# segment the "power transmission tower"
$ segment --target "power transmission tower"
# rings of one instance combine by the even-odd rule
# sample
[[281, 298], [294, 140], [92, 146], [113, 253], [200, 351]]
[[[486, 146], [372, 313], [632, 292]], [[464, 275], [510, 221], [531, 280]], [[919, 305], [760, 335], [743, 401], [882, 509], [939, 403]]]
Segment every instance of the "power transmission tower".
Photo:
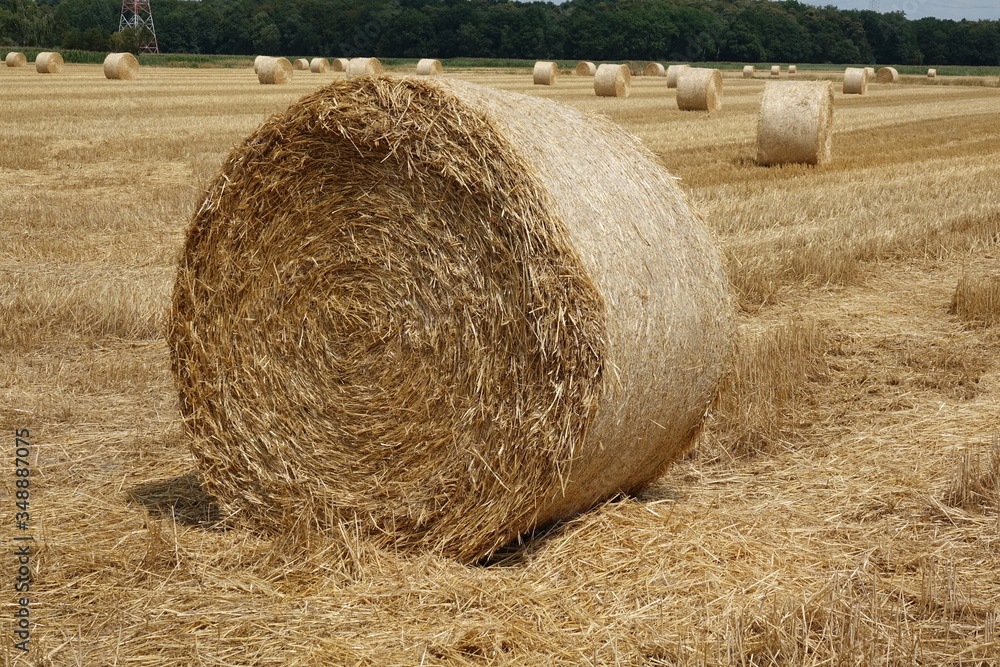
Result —
[[122, 0], [122, 6], [119, 27], [119, 32], [129, 28], [134, 28], [137, 35], [140, 40], [138, 47], [139, 52], [148, 53], [159, 53], [150, 4], [150, 0]]
[[881, 0], [870, 0], [870, 10], [875, 12], [880, 13], [880, 9], [879, 2]]

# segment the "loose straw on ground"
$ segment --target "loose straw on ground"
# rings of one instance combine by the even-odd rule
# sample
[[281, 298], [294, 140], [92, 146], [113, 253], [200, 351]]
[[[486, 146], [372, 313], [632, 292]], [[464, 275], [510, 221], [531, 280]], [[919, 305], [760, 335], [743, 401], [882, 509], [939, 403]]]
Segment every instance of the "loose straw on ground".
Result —
[[770, 82], [765, 85], [759, 113], [756, 162], [762, 166], [791, 163], [822, 164], [830, 160], [831, 152], [832, 124], [834, 97], [832, 83], [828, 81], [809, 82]]
[[348, 77], [371, 76], [381, 75], [383, 71], [382, 65], [378, 59], [373, 57], [364, 57], [362, 58], [354, 58], [350, 60], [347, 72]]
[[558, 75], [558, 66], [556, 62], [540, 61], [535, 63], [533, 70], [533, 85], [555, 85]]
[[40, 52], [35, 59], [36, 72], [41, 73], [55, 74], [62, 71], [64, 63], [62, 56], [57, 52]]
[[595, 76], [597, 68], [593, 62], [585, 61], [580, 61], [575, 69], [576, 76]]
[[292, 80], [293, 72], [293, 67], [291, 63], [287, 58], [281, 57], [267, 57], [259, 63], [257, 72], [259, 83], [268, 85], [281, 84], [287, 84]]
[[866, 95], [869, 81], [868, 71], [864, 68], [846, 68], [844, 74], [843, 87], [842, 92], [846, 94]]
[[630, 95], [631, 76], [628, 66], [623, 64], [602, 64], [597, 70], [594, 79], [594, 87], [596, 96], [611, 97], [621, 97], [626, 98]]
[[325, 73], [329, 71], [330, 65], [329, 61], [324, 58], [316, 57], [311, 60], [309, 64], [309, 70], [313, 73]]
[[878, 70], [876, 74], [876, 82], [881, 84], [886, 83], [899, 83], [899, 73], [894, 67], [883, 67]]
[[608, 121], [543, 99], [442, 79], [368, 77], [332, 83], [274, 116], [233, 151], [194, 217], [176, 280], [168, 337], [186, 428], [208, 492], [256, 529], [281, 533], [292, 519], [336, 540], [341, 529], [380, 545], [477, 561], [518, 536], [617, 494], [641, 488], [690, 445], [717, 390], [730, 345], [731, 316], [720, 252], [673, 179], [641, 143]]
[[743, 67], [742, 74], [743, 78], [752, 78], [755, 76], [756, 72], [755, 66], [751, 65], [746, 65]]
[[417, 62], [416, 73], [417, 75], [426, 76], [438, 76], [443, 74], [443, 67], [440, 61], [436, 59], [422, 59]]
[[139, 64], [135, 56], [130, 53], [127, 52], [123, 53], [111, 53], [104, 59], [103, 70], [107, 79], [133, 80], [138, 77], [139, 69]]
[[678, 79], [677, 92], [677, 103], [680, 110], [718, 111], [722, 106], [722, 77], [720, 71], [716, 69], [700, 68], [689, 68], [681, 73]]
[[646, 76], [665, 76], [665, 69], [663, 65], [657, 62], [649, 62], [645, 67], [643, 73]]
[[349, 65], [349, 60], [345, 58], [334, 58], [332, 62], [332, 71], [337, 72], [347, 72]]
[[677, 64], [673, 65], [669, 65], [666, 70], [666, 82], [668, 88], [677, 88], [678, 75], [685, 70], [690, 68], [690, 64]]
[[12, 68], [26, 66], [27, 60], [24, 54], [19, 52], [10, 52], [6, 54], [5, 62], [6, 66]]

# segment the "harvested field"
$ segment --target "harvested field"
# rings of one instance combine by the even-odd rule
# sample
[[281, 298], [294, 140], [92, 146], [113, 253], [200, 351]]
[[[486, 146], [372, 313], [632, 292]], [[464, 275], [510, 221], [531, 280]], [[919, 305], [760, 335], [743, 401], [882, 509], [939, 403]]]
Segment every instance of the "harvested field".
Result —
[[[995, 274], [1000, 257], [1000, 148], [996, 142], [999, 90], [991, 84], [873, 86], [865, 96], [835, 94], [833, 160], [822, 166], [757, 167], [753, 162], [758, 108], [765, 79], [726, 78], [725, 107], [710, 115], [681, 112], [660, 78], [635, 77], [628, 100], [596, 97], [589, 77], [564, 77], [556, 87], [532, 86], [528, 68], [509, 72], [448, 71], [448, 76], [546, 98], [608, 116], [659, 156], [721, 242], [739, 315], [736, 360], [694, 449], [639, 495], [617, 499], [497, 554], [492, 562], [470, 566], [442, 557], [376, 549], [350, 531], [328, 539], [293, 521], [278, 539], [227, 523], [202, 488], [181, 422], [163, 330], [181, 245], [196, 204], [232, 148], [269, 117], [324, 82], [303, 75], [282, 86], [260, 86], [252, 69], [145, 69], [127, 88], [105, 80], [100, 65], [69, 64], [58, 77], [39, 77], [32, 68], [0, 68], [0, 107], [7, 111], [0, 143], [0, 310], [7, 324], [0, 335], [0, 415], [12, 459], [15, 428], [31, 431], [31, 533], [35, 538], [31, 649], [28, 660], [5, 641], [2, 664], [275, 665], [377, 664], [594, 665], [993, 665], [1000, 662], [1000, 473], [1000, 388], [999, 327], [950, 311], [962, 279]], [[5, 582], [0, 630], [11, 638], [16, 595]], [[16, 492], [11, 464], [1, 482], [5, 499]], [[7, 513], [0, 533], [10, 545], [13, 518]]]

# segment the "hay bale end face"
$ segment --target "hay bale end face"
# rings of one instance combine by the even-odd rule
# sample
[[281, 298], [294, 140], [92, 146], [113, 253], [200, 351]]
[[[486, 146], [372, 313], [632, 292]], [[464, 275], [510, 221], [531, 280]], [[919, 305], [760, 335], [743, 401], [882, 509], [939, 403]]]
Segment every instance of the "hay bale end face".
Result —
[[682, 72], [678, 78], [677, 93], [677, 102], [679, 110], [719, 111], [722, 106], [722, 91], [723, 83], [721, 73], [718, 69], [698, 68], [689, 68]]
[[193, 218], [175, 285], [168, 338], [184, 419], [207, 490], [251, 525], [276, 533], [298, 519], [334, 537], [343, 522], [378, 545], [430, 552], [473, 563], [535, 527], [581, 512], [615, 493], [642, 488], [689, 445], [717, 388], [730, 345], [731, 315], [720, 251], [676, 184], [648, 150], [609, 121], [545, 100], [457, 81], [368, 77], [337, 82], [307, 96], [267, 122], [234, 150]]
[[416, 74], [422, 76], [438, 76], [443, 74], [443, 67], [440, 61], [436, 59], [422, 59], [418, 61], [416, 69]]
[[934, 68], [929, 68], [927, 71], [927, 77], [930, 78], [936, 78], [937, 76], [937, 70]]
[[774, 65], [776, 66], [771, 66], [770, 71], [770, 76], [772, 77], [776, 77], [780, 76], [781, 70], [780, 66]]
[[854, 94], [863, 95], [867, 93], [869, 78], [866, 68], [846, 68], [844, 74], [843, 87], [842, 92], [845, 94]]
[[878, 70], [876, 74], [876, 82], [881, 84], [888, 83], [899, 83], [899, 73], [894, 67], [883, 67]]
[[259, 71], [259, 67], [262, 62], [270, 56], [259, 55], [254, 58], [253, 65], [253, 70], [256, 75]]
[[575, 69], [576, 76], [595, 76], [597, 68], [593, 62], [585, 61], [580, 61]]
[[41, 73], [56, 74], [62, 71], [64, 63], [62, 56], [57, 52], [41, 52], [36, 56], [35, 60], [36, 72]]
[[309, 70], [313, 73], [324, 73], [328, 72], [330, 68], [330, 64], [328, 59], [316, 57], [311, 60], [309, 64]]
[[754, 78], [756, 71], [755, 66], [751, 65], [747, 65], [743, 67], [742, 74], [743, 78]]
[[111, 53], [104, 59], [103, 70], [106, 78], [117, 80], [133, 80], [138, 77], [139, 69], [139, 64], [135, 56], [130, 53], [127, 52], [123, 53]]
[[293, 74], [293, 65], [287, 58], [281, 57], [268, 57], [259, 64], [257, 73], [259, 83], [267, 85], [276, 85], [287, 84], [292, 80]]
[[643, 71], [644, 76], [656, 76], [660, 77], [665, 76], [665, 69], [663, 65], [657, 62], [649, 62], [645, 67]]
[[365, 58], [354, 58], [349, 61], [347, 73], [348, 77], [373, 76], [381, 75], [383, 72], [383, 66], [377, 58], [371, 57]]
[[555, 85], [558, 75], [558, 66], [556, 62], [540, 61], [535, 63], [533, 70], [533, 85]]
[[677, 83], [679, 75], [685, 70], [690, 68], [690, 64], [676, 64], [674, 65], [669, 65], [666, 70], [666, 82], [668, 88], [677, 88]]
[[349, 59], [343, 58], [334, 58], [332, 62], [332, 71], [337, 72], [347, 72], [349, 65]]
[[5, 62], [6, 66], [12, 68], [26, 66], [27, 60], [24, 54], [19, 52], [8, 52], [5, 58]]
[[630, 95], [631, 75], [628, 66], [623, 64], [602, 64], [597, 70], [594, 79], [594, 87], [596, 96], [626, 98]]
[[828, 81], [810, 82], [770, 82], [765, 85], [759, 113], [756, 163], [764, 166], [793, 163], [802, 163], [818, 165], [829, 161], [831, 154], [832, 124], [834, 97], [832, 83]]

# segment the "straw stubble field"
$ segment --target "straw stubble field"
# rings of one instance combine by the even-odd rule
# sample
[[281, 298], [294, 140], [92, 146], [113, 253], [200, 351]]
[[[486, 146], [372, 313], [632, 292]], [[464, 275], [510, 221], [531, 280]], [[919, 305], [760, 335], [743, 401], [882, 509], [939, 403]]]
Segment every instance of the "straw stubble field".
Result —
[[[252, 71], [143, 69], [139, 81], [105, 81], [99, 66], [67, 65], [59, 77], [41, 77], [25, 69], [0, 70], [0, 302], [5, 324], [0, 340], [0, 412], [6, 434], [28, 427], [34, 440], [32, 518], [40, 543], [32, 592], [32, 664], [380, 664], [624, 664], [628, 665], [997, 664], [1000, 593], [1000, 373], [996, 329], [948, 311], [961, 278], [996, 273], [1000, 227], [1000, 114], [995, 87], [872, 85], [865, 97], [836, 95], [832, 162], [822, 167], [759, 168], [753, 164], [756, 111], [764, 81], [726, 77], [723, 110], [712, 114], [680, 112], [662, 79], [635, 77], [628, 100], [594, 97], [591, 79], [564, 76], [553, 87], [532, 87], [530, 70], [448, 74], [606, 114], [660, 155], [721, 241], [740, 312], [736, 359], [698, 445], [644, 494], [610, 502], [478, 567], [374, 549], [348, 532], [326, 541], [293, 526], [277, 541], [220, 524], [211, 500], [202, 493], [182, 430], [163, 335], [176, 258], [195, 205], [231, 147], [272, 113], [342, 73], [298, 73], [288, 86], [259, 86]], [[3, 663], [27, 663], [12, 646], [13, 565], [4, 566]], [[4, 506], [2, 535], [11, 534], [11, 508]], [[14, 489], [11, 471], [1, 478], [8, 500]]]

